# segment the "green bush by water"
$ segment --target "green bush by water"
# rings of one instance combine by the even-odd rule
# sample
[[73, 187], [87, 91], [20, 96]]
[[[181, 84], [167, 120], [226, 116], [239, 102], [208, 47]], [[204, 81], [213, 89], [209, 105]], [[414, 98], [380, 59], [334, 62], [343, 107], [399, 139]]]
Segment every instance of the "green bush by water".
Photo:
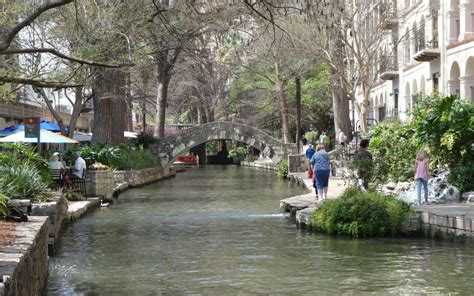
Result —
[[277, 166], [277, 175], [280, 177], [287, 177], [288, 173], [288, 162], [283, 160], [279, 162]]
[[311, 219], [311, 224], [315, 229], [332, 234], [346, 235], [354, 237], [374, 237], [390, 235], [394, 235], [399, 232], [402, 223], [406, 215], [409, 211], [409, 205], [392, 197], [387, 197], [375, 192], [370, 192], [364, 193], [355, 188], [348, 188], [340, 198], [332, 200], [326, 200], [321, 207], [313, 215]]

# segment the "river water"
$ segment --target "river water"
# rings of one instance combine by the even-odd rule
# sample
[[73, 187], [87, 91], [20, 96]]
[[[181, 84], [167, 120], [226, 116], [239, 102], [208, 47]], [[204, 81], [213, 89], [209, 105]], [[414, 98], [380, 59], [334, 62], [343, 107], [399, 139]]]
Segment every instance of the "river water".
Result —
[[202, 169], [190, 169], [172, 178], [144, 187], [127, 191], [109, 208], [96, 211], [73, 224], [64, 231], [55, 256], [50, 258], [48, 295], [167, 295], [290, 294], [294, 295], [383, 294], [446, 293], [468, 295], [474, 293], [474, 248], [468, 245], [418, 239], [383, 239], [356, 240], [323, 235], [296, 229], [295, 225], [279, 213], [279, 199], [303, 193], [301, 189], [269, 172], [233, 166], [210, 166]]

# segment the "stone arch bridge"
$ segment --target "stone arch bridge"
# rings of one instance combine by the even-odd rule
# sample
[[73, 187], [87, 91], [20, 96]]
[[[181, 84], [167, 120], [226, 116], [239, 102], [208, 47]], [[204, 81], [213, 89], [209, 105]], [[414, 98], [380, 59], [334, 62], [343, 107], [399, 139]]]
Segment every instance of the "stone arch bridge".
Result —
[[267, 134], [262, 131], [246, 125], [229, 122], [212, 122], [199, 125], [186, 129], [182, 130], [177, 134], [171, 135], [160, 139], [158, 143], [150, 146], [150, 150], [159, 158], [162, 167], [166, 168], [171, 166], [177, 157], [187, 152], [194, 147], [209, 141], [218, 140], [233, 140], [247, 144], [261, 151], [263, 155], [268, 157], [275, 163], [277, 163], [291, 154], [297, 154], [297, 149], [296, 144], [285, 144]]

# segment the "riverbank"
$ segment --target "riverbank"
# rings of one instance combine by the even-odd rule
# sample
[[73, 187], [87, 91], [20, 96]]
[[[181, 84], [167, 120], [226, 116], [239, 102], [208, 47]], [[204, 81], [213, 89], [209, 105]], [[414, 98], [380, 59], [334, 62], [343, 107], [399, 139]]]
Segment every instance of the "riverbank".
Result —
[[[32, 209], [28, 221], [8, 225], [9, 231], [5, 232], [6, 236], [0, 245], [0, 296], [13, 295], [43, 295], [46, 289], [48, 270], [48, 253], [54, 253], [55, 244], [65, 226], [94, 210], [100, 208], [104, 199], [113, 195], [116, 187], [110, 186], [102, 187], [103, 196], [95, 197], [89, 197], [82, 201], [68, 201], [62, 196], [53, 197], [50, 201], [41, 203], [32, 203], [28, 201], [21, 201], [23, 207]], [[124, 177], [120, 176], [119, 180], [127, 180], [127, 187], [123, 186], [119, 192], [124, 192], [127, 188], [137, 187], [175, 176], [176, 172], [173, 168], [162, 173], [156, 173], [156, 169], [147, 169], [142, 172], [138, 170], [130, 173]], [[136, 176], [145, 176], [144, 180], [138, 180]], [[110, 181], [105, 184], [112, 184]], [[106, 187], [109, 191], [104, 191]]]
[[[439, 239], [447, 239], [459, 241], [467, 241], [474, 242], [474, 204], [470, 203], [456, 203], [452, 204], [424, 205], [416, 206], [412, 206], [412, 210], [407, 216], [403, 226], [402, 232], [404, 235]], [[280, 211], [283, 213], [289, 213], [291, 219], [293, 219], [298, 227], [307, 228], [311, 228], [310, 219], [321, 203], [314, 198], [314, 190], [310, 180], [305, 173], [293, 173], [288, 176], [289, 179], [303, 185], [308, 190], [312, 191], [311, 193], [290, 197], [280, 201]], [[337, 198], [345, 189], [344, 180], [335, 178], [331, 178], [328, 194], [328, 198]], [[335, 186], [331, 185], [335, 182]]]

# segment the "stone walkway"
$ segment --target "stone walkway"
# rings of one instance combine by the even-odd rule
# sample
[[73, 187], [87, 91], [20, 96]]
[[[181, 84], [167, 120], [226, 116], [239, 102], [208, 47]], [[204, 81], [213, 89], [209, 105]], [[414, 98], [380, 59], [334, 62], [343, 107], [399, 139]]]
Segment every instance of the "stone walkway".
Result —
[[[407, 219], [408, 231], [419, 234], [421, 233], [430, 237], [453, 238], [469, 238], [474, 239], [474, 203], [458, 203], [454, 204], [440, 204], [412, 206], [413, 210], [412, 214]], [[311, 182], [306, 173], [293, 173], [287, 177], [303, 185], [312, 192], [306, 194], [287, 198], [280, 201], [280, 211], [283, 213], [290, 213], [290, 217], [295, 219], [297, 225], [304, 226], [309, 225], [311, 216], [318, 207], [320, 203], [316, 200], [314, 190]], [[348, 187], [342, 179], [338, 178], [331, 178], [329, 185], [328, 198], [336, 198], [342, 194], [344, 190]]]
[[[315, 196], [315, 190], [312, 184], [311, 180], [306, 173], [293, 173], [288, 175], [288, 178], [293, 180], [301, 184], [311, 192], [306, 194], [291, 197], [281, 200], [280, 201], [280, 211], [284, 213], [287, 212], [292, 216], [296, 215], [296, 212], [308, 208], [314, 211], [318, 202]], [[328, 198], [332, 199], [336, 198], [342, 194], [347, 187], [343, 179], [335, 177], [331, 177], [329, 181]]]

